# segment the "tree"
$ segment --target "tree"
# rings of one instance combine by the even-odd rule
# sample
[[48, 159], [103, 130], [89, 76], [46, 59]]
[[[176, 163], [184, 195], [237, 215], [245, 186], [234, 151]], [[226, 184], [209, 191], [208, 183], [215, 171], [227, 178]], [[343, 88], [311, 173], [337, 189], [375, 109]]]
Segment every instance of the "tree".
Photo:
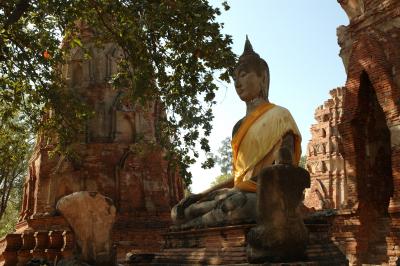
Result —
[[230, 174], [222, 174], [218, 176], [217, 176], [214, 181], [211, 182], [211, 186], [214, 186], [224, 182], [230, 179], [231, 177], [232, 179], [232, 175]]
[[220, 146], [218, 150], [218, 155], [214, 155], [214, 160], [220, 167], [221, 175], [217, 176], [213, 182], [212, 183], [213, 186], [223, 182], [227, 180], [232, 177], [232, 153], [231, 142], [231, 138], [227, 137], [222, 141]]
[[[0, 220], [1, 220], [6, 211], [7, 207], [11, 208], [9, 205], [11, 199], [13, 200], [12, 204], [15, 206], [20, 204], [20, 200], [22, 193], [22, 187], [27, 168], [28, 158], [31, 148], [31, 144], [29, 140], [29, 135], [24, 123], [15, 118], [7, 121], [2, 121], [0, 129], [0, 209]], [[2, 112], [1, 107], [0, 109], [0, 115]]]
[[218, 149], [218, 155], [213, 157], [215, 161], [220, 167], [221, 173], [224, 175], [231, 174], [232, 170], [232, 156], [231, 139], [229, 136], [222, 141], [220, 146]]
[[307, 157], [306, 155], [302, 155], [299, 162], [299, 166], [305, 169], [306, 169], [306, 163]]
[[[124, 51], [119, 70], [110, 82], [115, 86], [124, 86], [129, 88], [132, 102], [144, 102], [156, 99], [161, 101], [167, 113], [165, 119], [159, 123], [160, 141], [167, 151], [167, 159], [179, 163], [179, 169], [189, 185], [191, 175], [187, 171], [188, 165], [194, 162], [198, 155], [194, 147], [199, 144], [206, 153], [210, 150], [207, 138], [211, 132], [212, 110], [216, 87], [213, 74], [218, 69], [219, 79], [229, 82], [229, 74], [235, 62], [235, 57], [230, 48], [232, 37], [219, 33], [223, 25], [214, 20], [222, 12], [201, 0], [186, 1], [180, 0], [118, 0], [68, 0], [64, 1], [44, 0], [12, 0], [0, 2], [0, 90], [0, 104], [6, 108], [1, 119], [6, 119], [16, 110], [21, 113], [33, 132], [41, 129], [56, 132], [59, 150], [68, 153], [68, 146], [77, 141], [92, 110], [83, 105], [72, 92], [66, 89], [60, 74], [60, 66], [68, 57], [68, 48], [75, 46], [86, 48], [77, 22], [82, 22], [92, 30], [91, 42], [101, 45], [107, 42], [117, 43]], [[202, 165], [206, 167], [213, 166], [210, 158]], [[223, 1], [224, 10], [228, 10], [229, 6]], [[52, 115], [42, 118], [52, 109]]]
[[7, 206], [5, 210], [2, 215], [2, 217], [0, 220], [0, 238], [13, 231], [18, 221], [21, 204], [21, 198], [22, 182], [18, 182], [17, 184], [14, 184], [14, 188], [11, 190], [11, 194], [9, 199], [7, 203]]

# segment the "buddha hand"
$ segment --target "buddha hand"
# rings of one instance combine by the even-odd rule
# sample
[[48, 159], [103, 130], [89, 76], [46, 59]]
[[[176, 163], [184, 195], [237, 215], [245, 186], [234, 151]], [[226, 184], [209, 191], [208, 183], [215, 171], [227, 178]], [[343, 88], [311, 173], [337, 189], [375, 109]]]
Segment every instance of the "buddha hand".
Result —
[[185, 219], [185, 209], [187, 208], [194, 203], [198, 202], [198, 201], [204, 197], [203, 193], [198, 193], [200, 194], [191, 194], [185, 198], [180, 201], [176, 206], [176, 214], [178, 219]]

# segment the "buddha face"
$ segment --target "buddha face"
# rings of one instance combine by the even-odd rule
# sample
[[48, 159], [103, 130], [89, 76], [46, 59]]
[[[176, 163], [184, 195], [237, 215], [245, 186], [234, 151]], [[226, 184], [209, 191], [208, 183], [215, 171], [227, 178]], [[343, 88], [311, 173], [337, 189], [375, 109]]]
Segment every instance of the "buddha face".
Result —
[[234, 78], [235, 88], [238, 95], [242, 101], [248, 102], [256, 98], [260, 98], [261, 97], [265, 99], [263, 91], [266, 87], [266, 79], [265, 74], [259, 75], [253, 70], [246, 68], [242, 68], [239, 66], [234, 73]]

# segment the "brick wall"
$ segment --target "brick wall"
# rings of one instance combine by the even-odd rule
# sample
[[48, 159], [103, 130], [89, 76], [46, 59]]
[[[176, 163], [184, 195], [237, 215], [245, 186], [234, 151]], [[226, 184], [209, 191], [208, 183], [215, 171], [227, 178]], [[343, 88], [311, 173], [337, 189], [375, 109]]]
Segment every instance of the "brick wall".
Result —
[[350, 25], [338, 27], [338, 35], [342, 58], [347, 71], [347, 80], [344, 91], [343, 110], [341, 121], [338, 127], [342, 140], [341, 153], [346, 164], [348, 201], [347, 207], [339, 212], [334, 221], [332, 232], [333, 238], [347, 256], [352, 265], [371, 264], [385, 264], [394, 265], [400, 254], [399, 246], [400, 240], [399, 230], [400, 192], [400, 136], [399, 132], [400, 122], [400, 2], [395, 0], [366, 0], [357, 2], [360, 8], [351, 9], [344, 0], [341, 3], [350, 19]]

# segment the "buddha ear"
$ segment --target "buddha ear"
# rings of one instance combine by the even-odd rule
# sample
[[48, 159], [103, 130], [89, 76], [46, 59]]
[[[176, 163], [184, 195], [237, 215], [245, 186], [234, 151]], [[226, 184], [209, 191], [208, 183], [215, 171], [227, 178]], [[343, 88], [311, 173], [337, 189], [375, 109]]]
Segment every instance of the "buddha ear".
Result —
[[267, 85], [268, 81], [267, 73], [268, 72], [264, 71], [262, 72], [261, 87], [261, 88], [265, 89]]
[[263, 71], [261, 82], [262, 93], [263, 93], [265, 98], [268, 99], [269, 93], [269, 75], [268, 71]]

